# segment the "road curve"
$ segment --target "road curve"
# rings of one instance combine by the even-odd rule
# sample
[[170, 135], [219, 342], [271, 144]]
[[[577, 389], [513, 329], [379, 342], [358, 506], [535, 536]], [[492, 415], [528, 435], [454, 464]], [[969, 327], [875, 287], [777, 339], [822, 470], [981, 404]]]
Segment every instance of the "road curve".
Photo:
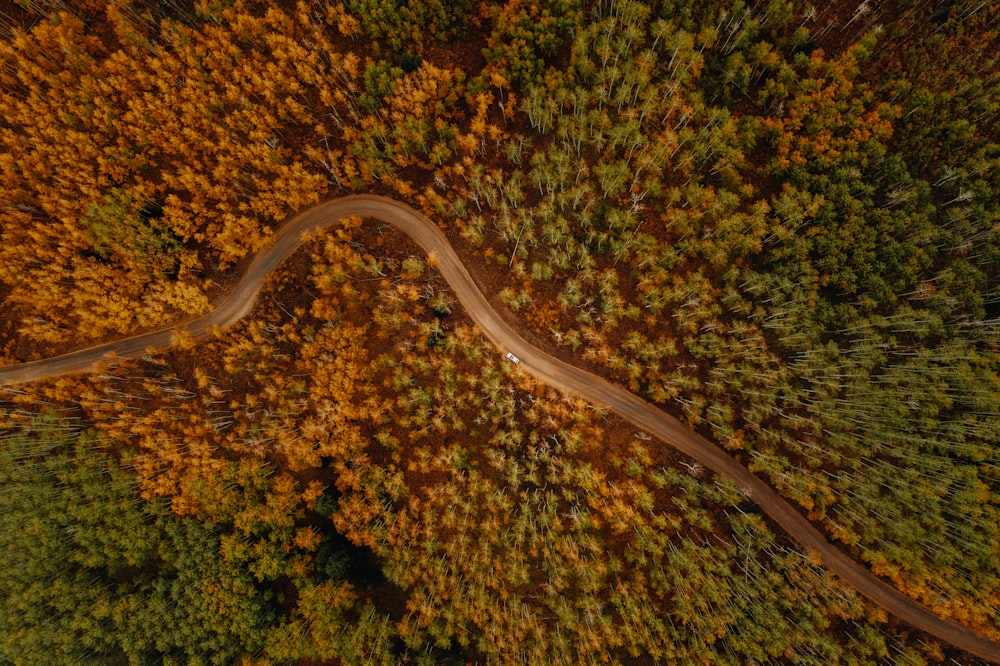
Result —
[[[804, 548], [814, 552], [824, 564], [865, 597], [909, 625], [976, 656], [1000, 664], [1000, 644], [985, 638], [958, 624], [943, 619], [879, 579], [832, 544], [784, 498], [713, 443], [688, 428], [653, 405], [605, 379], [568, 364], [530, 345], [498, 316], [484, 296], [445, 236], [431, 220], [403, 203], [376, 195], [351, 195], [320, 204], [296, 216], [276, 234], [274, 244], [254, 259], [240, 281], [210, 314], [177, 325], [195, 337], [204, 335], [210, 328], [230, 325], [249, 314], [268, 274], [299, 246], [304, 232], [325, 228], [348, 216], [376, 218], [397, 227], [437, 260], [437, 266], [467, 313], [490, 340], [503, 351], [508, 351], [521, 358], [521, 368], [550, 386], [611, 409], [626, 420], [749, 491], [750, 498]], [[48, 359], [0, 368], [0, 386], [34, 381], [59, 375], [88, 370], [110, 355], [125, 358], [140, 356], [148, 349], [172, 346], [176, 328], [169, 328]]]

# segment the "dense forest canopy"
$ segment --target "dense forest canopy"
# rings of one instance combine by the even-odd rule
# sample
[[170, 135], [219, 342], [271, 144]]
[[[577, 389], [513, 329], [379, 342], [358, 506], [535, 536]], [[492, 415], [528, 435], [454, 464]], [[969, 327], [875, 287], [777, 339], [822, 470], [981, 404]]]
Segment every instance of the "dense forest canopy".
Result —
[[[1000, 641], [1000, 83], [998, 2], [987, 0], [840, 1], [438, 0], [79, 0], [68, 2], [20, 0], [0, 14], [0, 364], [15, 364], [154, 329], [207, 312], [292, 213], [342, 193], [379, 192], [405, 200], [438, 222], [505, 317], [542, 347], [624, 385], [717, 442], [792, 502], [855, 560], [937, 614]], [[310, 241], [272, 278], [251, 317], [228, 330], [83, 375], [0, 389], [0, 541], [7, 562], [0, 587], [0, 661], [17, 664], [140, 663], [971, 663], [971, 657], [911, 630], [848, 588], [766, 519], [741, 489], [603, 411], [558, 394], [506, 363], [464, 315], [429, 258], [396, 231], [352, 218]]]

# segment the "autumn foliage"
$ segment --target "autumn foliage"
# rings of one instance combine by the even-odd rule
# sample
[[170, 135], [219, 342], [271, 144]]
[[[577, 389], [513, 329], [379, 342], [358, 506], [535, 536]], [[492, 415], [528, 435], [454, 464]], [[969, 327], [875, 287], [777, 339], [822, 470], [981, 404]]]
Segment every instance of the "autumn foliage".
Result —
[[[372, 191], [399, 196], [437, 221], [501, 314], [538, 344], [627, 387], [713, 439], [795, 505], [847, 553], [913, 599], [985, 636], [1000, 637], [1000, 421], [1000, 275], [997, 3], [698, 2], [617, 0], [178, 2], [17, 3], [0, 25], [0, 362], [13, 364], [173, 324], [209, 311], [289, 215], [336, 194]], [[199, 340], [178, 331], [174, 348], [36, 384], [0, 388], [0, 549], [9, 564], [0, 583], [0, 661], [7, 663], [493, 663], [970, 663], [968, 656], [911, 631], [843, 585], [786, 535], [776, 534], [744, 491], [599, 409], [551, 391], [502, 358], [465, 317], [429, 256], [377, 221], [350, 219], [313, 238], [271, 276], [251, 316]]]

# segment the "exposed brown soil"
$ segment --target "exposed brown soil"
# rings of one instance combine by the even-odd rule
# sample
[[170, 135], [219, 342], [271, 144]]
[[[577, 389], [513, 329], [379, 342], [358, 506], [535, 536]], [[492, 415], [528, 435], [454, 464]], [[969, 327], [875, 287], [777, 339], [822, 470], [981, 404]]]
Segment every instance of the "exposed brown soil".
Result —
[[805, 24], [809, 29], [817, 47], [822, 49], [831, 58], [839, 55], [863, 36], [880, 26], [891, 24], [898, 20], [903, 11], [895, 0], [831, 0], [825, 3], [817, 3], [815, 16]]

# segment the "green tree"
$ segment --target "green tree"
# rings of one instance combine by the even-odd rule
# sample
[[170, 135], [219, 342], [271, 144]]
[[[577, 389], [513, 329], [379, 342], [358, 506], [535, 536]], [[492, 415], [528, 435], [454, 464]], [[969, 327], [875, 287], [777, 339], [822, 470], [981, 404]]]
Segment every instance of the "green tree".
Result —
[[136, 201], [130, 193], [117, 187], [100, 202], [92, 204], [86, 209], [80, 223], [87, 233], [87, 237], [94, 254], [102, 260], [133, 270], [156, 274], [172, 273], [177, 270], [181, 243], [159, 219], [162, 215], [162, 208], [153, 201]]
[[164, 501], [148, 503], [140, 499], [137, 483], [100, 440], [51, 414], [37, 417], [28, 424], [0, 430], [0, 550], [6, 563], [0, 593], [5, 613], [0, 614], [0, 659], [11, 664], [74, 664], [102, 661], [154, 662], [167, 659], [222, 664], [232, 663], [263, 648], [267, 629], [277, 620], [273, 593], [253, 578], [240, 560], [224, 557], [222, 531], [213, 524], [173, 515]]

